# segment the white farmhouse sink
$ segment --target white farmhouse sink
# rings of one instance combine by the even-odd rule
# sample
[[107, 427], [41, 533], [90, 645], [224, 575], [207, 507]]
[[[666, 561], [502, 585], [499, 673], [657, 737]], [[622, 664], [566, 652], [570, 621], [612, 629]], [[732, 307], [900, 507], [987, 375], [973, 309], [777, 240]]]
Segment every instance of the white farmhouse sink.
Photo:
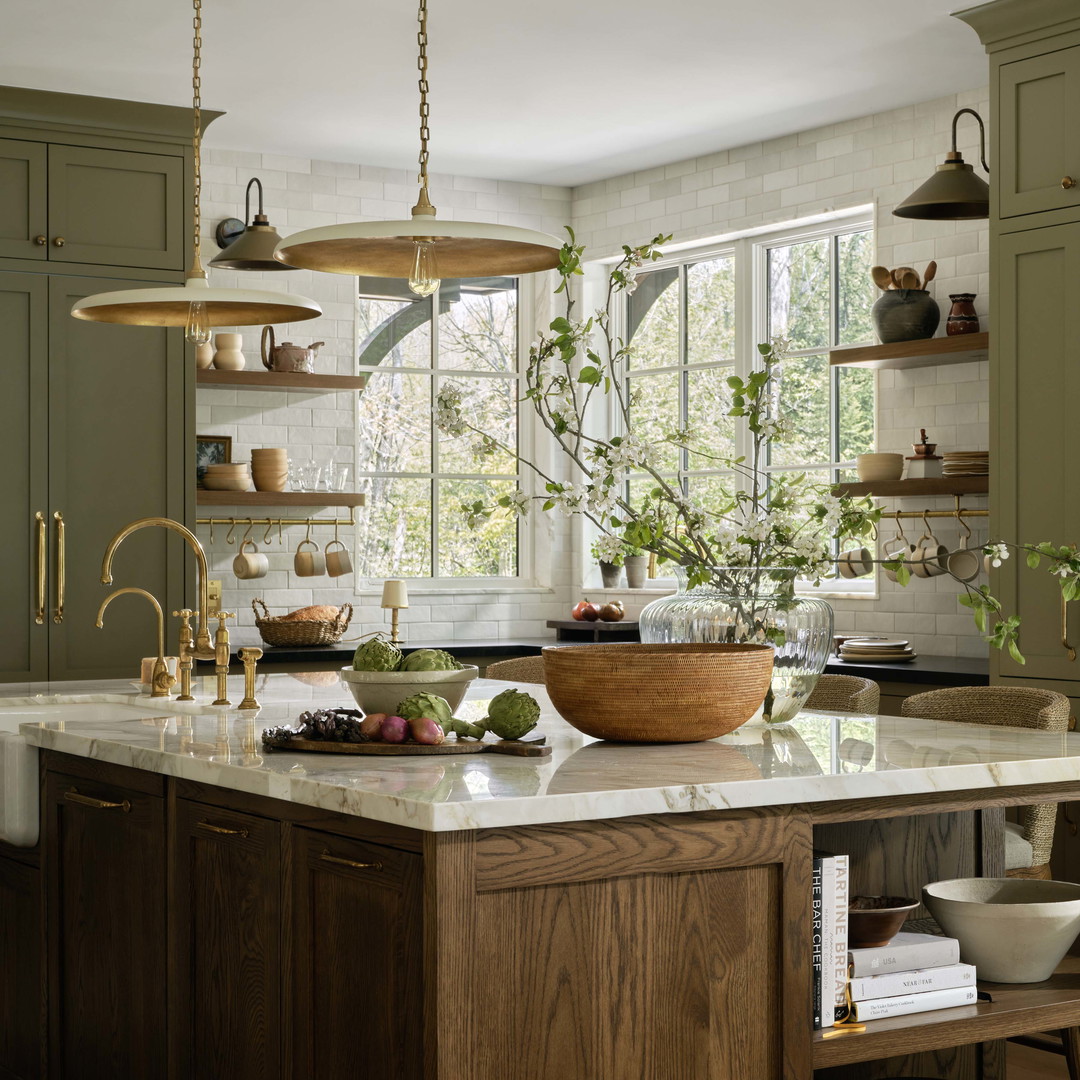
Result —
[[177, 712], [175, 704], [162, 699], [162, 706], [95, 699], [70, 699], [59, 701], [44, 698], [39, 702], [20, 699], [8, 705], [0, 698], [0, 840], [19, 847], [35, 847], [39, 834], [39, 802], [38, 751], [19, 734], [19, 725], [47, 721], [62, 721], [73, 726], [83, 723], [156, 716], [162, 711]]

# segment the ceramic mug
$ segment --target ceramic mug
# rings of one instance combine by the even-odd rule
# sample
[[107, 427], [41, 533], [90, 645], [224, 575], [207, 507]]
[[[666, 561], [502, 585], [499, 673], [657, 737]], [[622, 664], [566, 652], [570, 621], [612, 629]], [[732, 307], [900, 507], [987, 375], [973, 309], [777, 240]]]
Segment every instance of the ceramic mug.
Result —
[[982, 560], [980, 551], [967, 548], [963, 548], [953, 552], [948, 556], [947, 565], [949, 572], [961, 581], [966, 583], [975, 579], [979, 574]]
[[[916, 549], [916, 545], [904, 542], [902, 547], [894, 550], [883, 549], [883, 557], [889, 561], [900, 561], [907, 564], [908, 570], [912, 569], [911, 562]], [[896, 571], [886, 567], [884, 571], [886, 577], [894, 583], [898, 580]]]
[[840, 574], [844, 577], [850, 579], [871, 574], [874, 566], [872, 553], [865, 547], [842, 552], [837, 560]]
[[[339, 540], [332, 540], [325, 546], [325, 561], [327, 574], [332, 577], [339, 577], [352, 572], [351, 560], [344, 544]], [[339, 550], [331, 550], [336, 545]]]
[[922, 578], [927, 578], [945, 573], [945, 560], [949, 553], [947, 548], [943, 545], [930, 533], [926, 533], [920, 539], [911, 557], [911, 569], [914, 574]]
[[[307, 577], [321, 575], [325, 573], [326, 566], [324, 557], [317, 544], [313, 540], [306, 539], [301, 541], [294, 556], [294, 570], [297, 575]], [[308, 546], [314, 549], [308, 552], [303, 549]]]
[[[243, 541], [239, 552], [233, 560], [233, 572], [238, 579], [254, 579], [264, 577], [268, 571], [268, 561], [267, 556], [259, 552], [257, 546], [253, 540], [248, 539]], [[246, 551], [248, 545], [252, 548], [251, 554]]]

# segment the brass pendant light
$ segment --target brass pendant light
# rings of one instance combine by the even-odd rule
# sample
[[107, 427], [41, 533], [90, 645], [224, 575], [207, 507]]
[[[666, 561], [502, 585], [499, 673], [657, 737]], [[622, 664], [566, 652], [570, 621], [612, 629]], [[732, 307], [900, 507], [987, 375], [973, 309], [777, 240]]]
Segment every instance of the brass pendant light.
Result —
[[193, 141], [194, 182], [193, 187], [193, 258], [183, 286], [146, 288], [91, 295], [77, 302], [70, 311], [74, 317], [88, 321], [144, 326], [185, 327], [185, 339], [196, 344], [209, 343], [212, 327], [256, 325], [281, 322], [297, 322], [319, 317], [323, 313], [316, 302], [305, 297], [283, 292], [210, 287], [201, 260], [201, 0], [194, 0], [192, 81], [194, 126]]
[[[245, 194], [245, 229], [230, 239], [222, 237], [222, 222], [218, 227], [218, 242], [223, 251], [210, 260], [210, 267], [250, 271], [288, 271], [296, 268], [274, 258], [274, 251], [281, 239], [276, 229], [270, 224], [263, 207], [263, 186], [258, 177], [253, 177], [248, 183]], [[252, 220], [250, 212], [250, 195], [253, 184], [258, 187], [258, 211]]]
[[983, 169], [989, 174], [985, 156], [985, 130], [980, 114], [969, 108], [963, 108], [956, 113], [952, 121], [952, 148], [942, 165], [937, 166], [935, 173], [892, 211], [895, 216], [918, 219], [945, 220], [983, 219], [989, 217], [989, 185], [975, 174], [972, 166], [966, 163], [957, 149], [957, 122], [964, 113], [972, 115], [978, 121], [980, 133], [980, 157]]
[[562, 241], [545, 233], [511, 226], [457, 221], [436, 221], [436, 212], [428, 193], [427, 0], [420, 0], [418, 19], [420, 114], [419, 195], [410, 220], [343, 224], [303, 230], [284, 239], [278, 246], [274, 257], [294, 267], [370, 277], [406, 278], [413, 293], [424, 297], [434, 292], [442, 278], [518, 275], [551, 269], [558, 265]]

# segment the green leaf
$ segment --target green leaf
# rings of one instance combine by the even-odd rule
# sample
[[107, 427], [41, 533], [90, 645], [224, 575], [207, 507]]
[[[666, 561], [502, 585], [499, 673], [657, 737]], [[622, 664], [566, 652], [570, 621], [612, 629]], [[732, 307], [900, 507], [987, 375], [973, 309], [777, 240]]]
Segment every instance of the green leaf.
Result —
[[1040, 565], [1041, 557], [1037, 551], [1028, 551], [1026, 559], [1028, 567], [1032, 569], [1036, 569]]
[[982, 633], [986, 633], [986, 609], [981, 605], [973, 607], [974, 620], [978, 630]]
[[1008, 644], [1008, 650], [1010, 655], [1015, 662], [1023, 666], [1026, 662], [1024, 657], [1021, 653], [1015, 640], [1010, 640]]
[[571, 330], [571, 325], [567, 319], [561, 316], [554, 319], [551, 323], [549, 328], [553, 331], [559, 334], [568, 334]]
[[896, 571], [897, 583], [902, 586], [907, 586], [911, 579], [911, 570], [905, 565], [901, 565]]
[[580, 370], [577, 380], [580, 384], [597, 385], [602, 381], [603, 377], [599, 369], [593, 366], [585, 366]]

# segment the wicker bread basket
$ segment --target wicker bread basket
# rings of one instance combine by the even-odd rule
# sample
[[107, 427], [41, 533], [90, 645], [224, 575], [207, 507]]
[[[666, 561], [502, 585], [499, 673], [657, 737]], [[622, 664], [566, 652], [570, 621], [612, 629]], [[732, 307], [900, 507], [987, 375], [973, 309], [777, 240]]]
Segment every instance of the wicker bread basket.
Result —
[[770, 683], [774, 651], [772, 646], [751, 644], [653, 644], [619, 643], [544, 648], [545, 681], [550, 700], [561, 716], [576, 729], [596, 738], [624, 742], [674, 743], [702, 741], [724, 735], [749, 720], [761, 705]]
[[348, 628], [352, 614], [352, 605], [347, 603], [342, 606], [333, 620], [292, 620], [282, 617], [271, 617], [265, 603], [260, 599], [252, 599], [252, 605], [255, 615], [255, 624], [265, 644], [280, 647], [336, 644]]

